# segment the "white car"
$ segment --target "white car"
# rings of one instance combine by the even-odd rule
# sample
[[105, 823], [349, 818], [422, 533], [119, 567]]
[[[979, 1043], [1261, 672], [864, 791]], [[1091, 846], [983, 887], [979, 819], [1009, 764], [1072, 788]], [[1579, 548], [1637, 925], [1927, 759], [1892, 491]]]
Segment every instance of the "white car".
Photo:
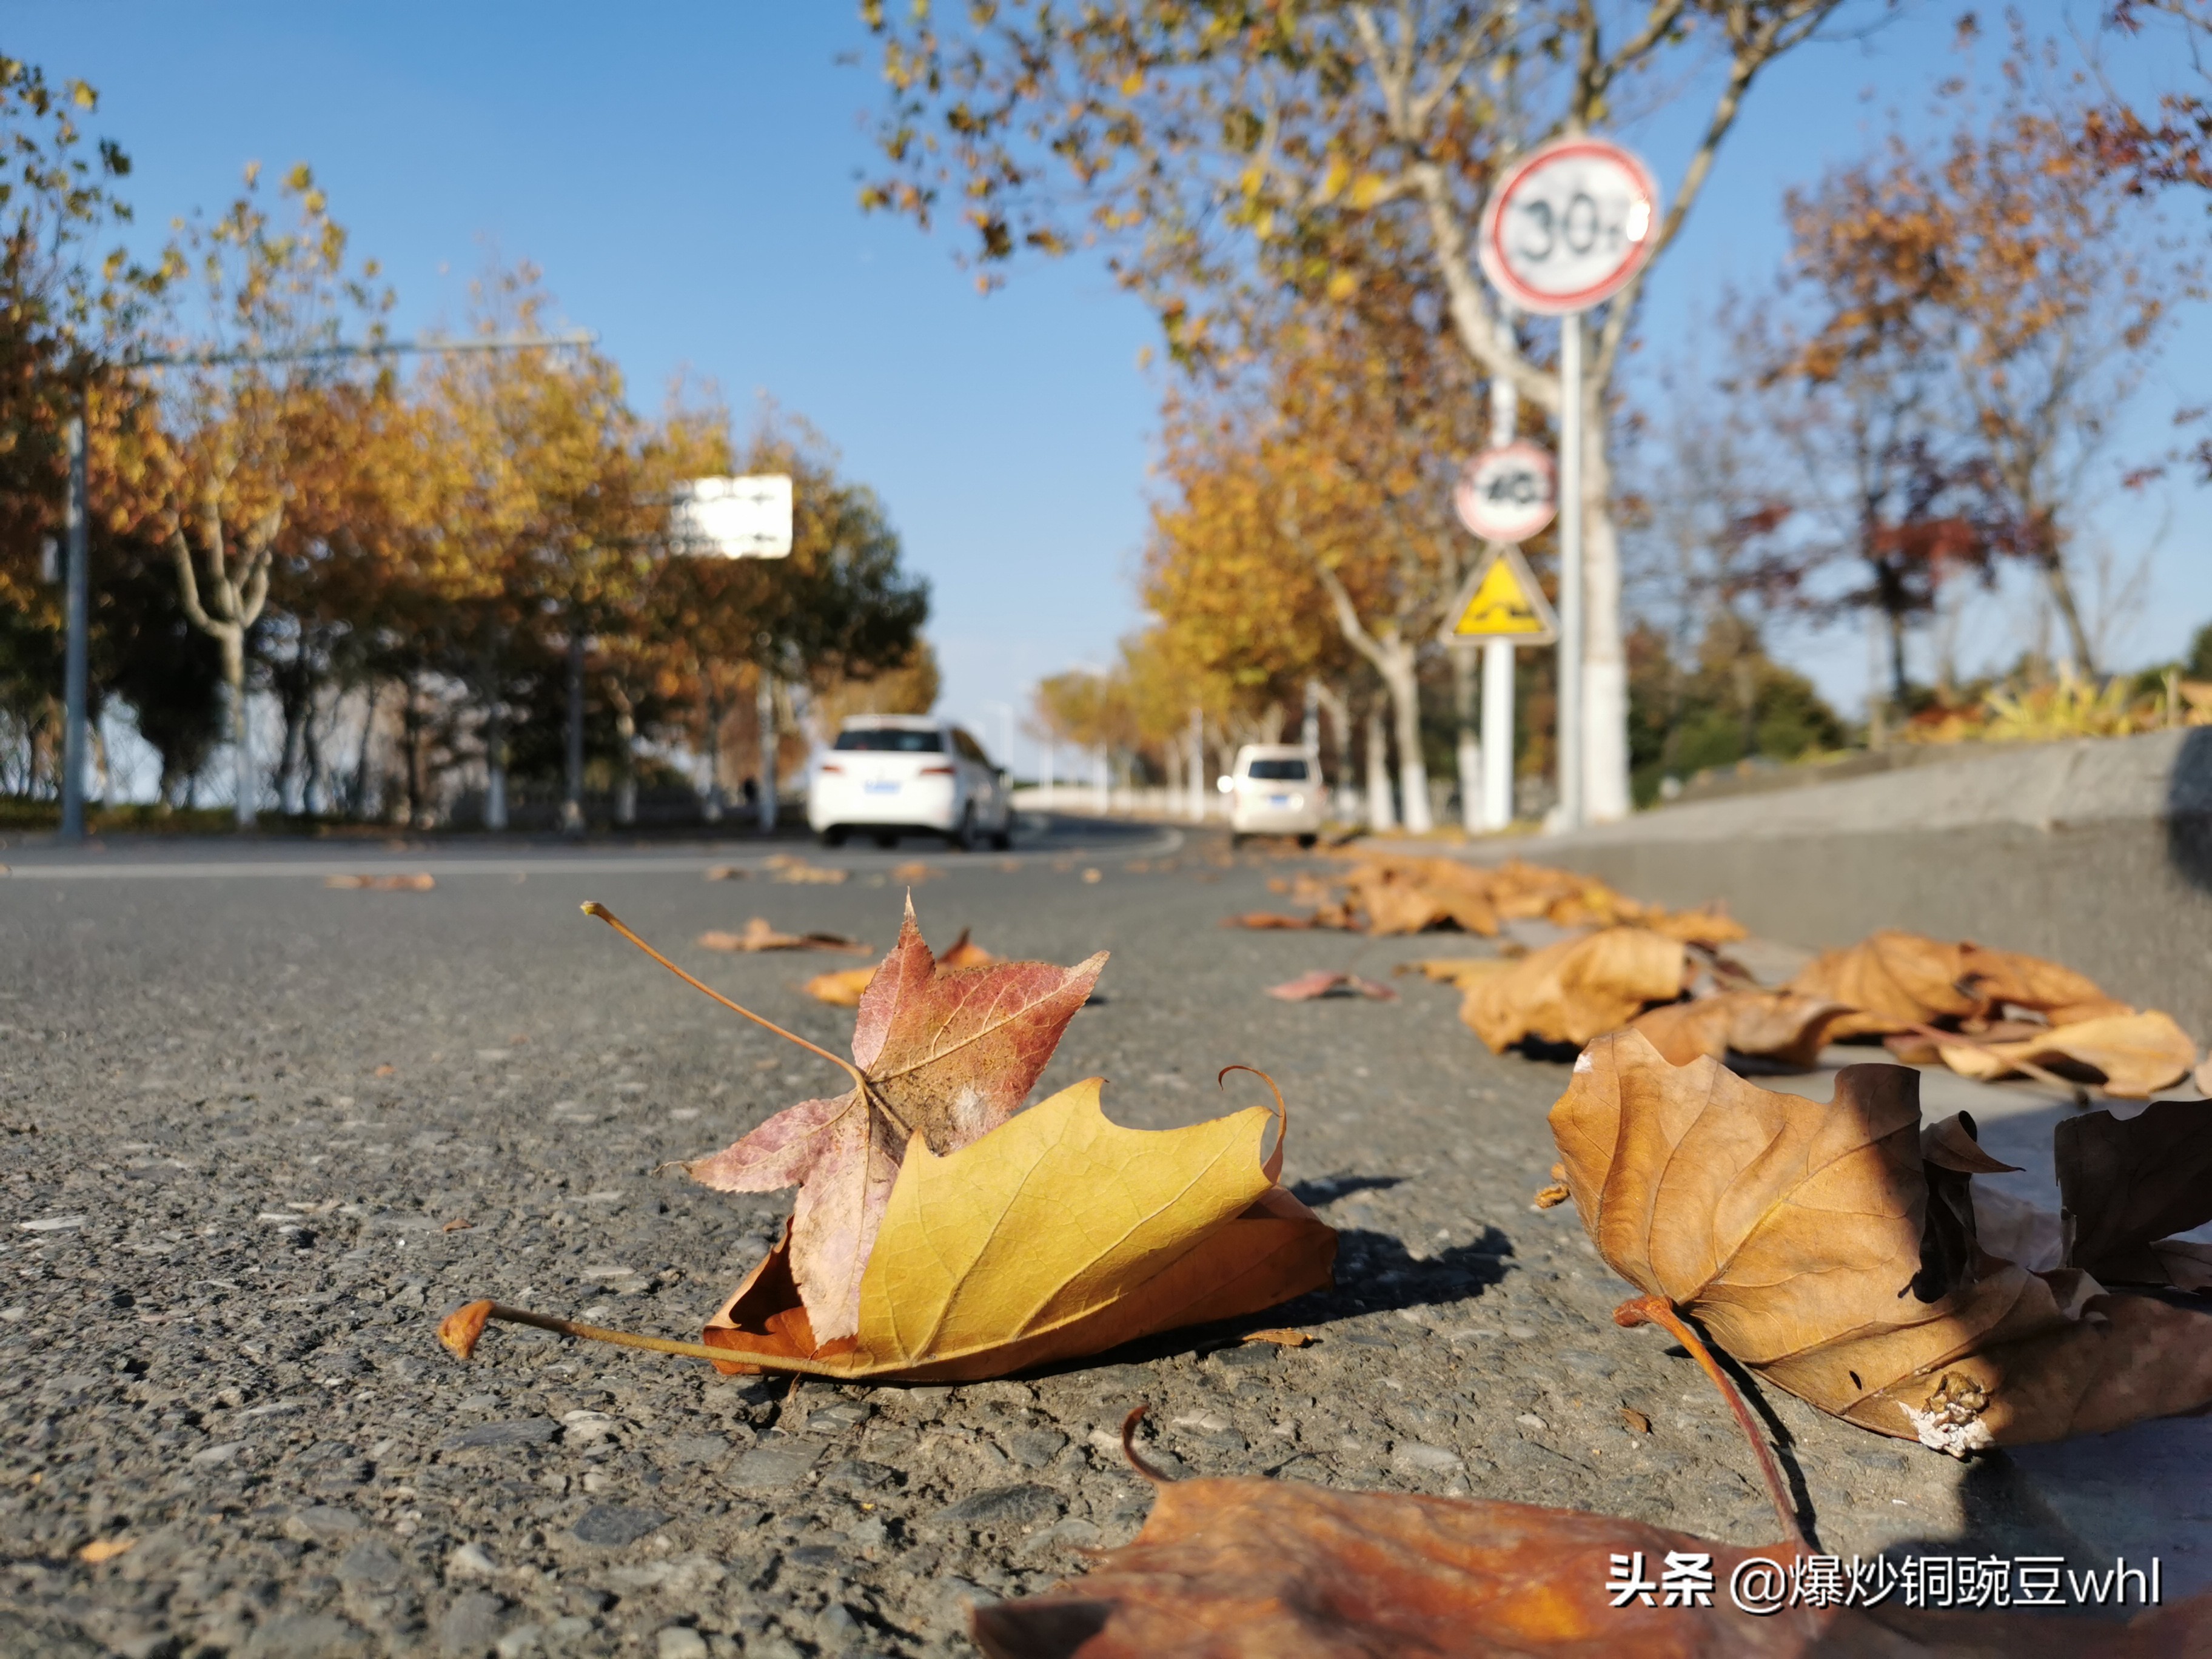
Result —
[[879, 847], [893, 847], [902, 833], [924, 832], [945, 836], [955, 848], [971, 849], [986, 839], [1002, 851], [1011, 844], [1012, 814], [1006, 779], [970, 734], [957, 726], [928, 716], [865, 715], [846, 719], [832, 748], [815, 757], [809, 788], [808, 823], [827, 846], [840, 846], [852, 833], [871, 834]]
[[1295, 836], [1303, 848], [1313, 846], [1322, 828], [1322, 790], [1313, 757], [1301, 746], [1285, 744], [1247, 744], [1239, 749], [1231, 773], [1218, 779], [1218, 787], [1231, 797], [1231, 826], [1233, 842], [1250, 835]]

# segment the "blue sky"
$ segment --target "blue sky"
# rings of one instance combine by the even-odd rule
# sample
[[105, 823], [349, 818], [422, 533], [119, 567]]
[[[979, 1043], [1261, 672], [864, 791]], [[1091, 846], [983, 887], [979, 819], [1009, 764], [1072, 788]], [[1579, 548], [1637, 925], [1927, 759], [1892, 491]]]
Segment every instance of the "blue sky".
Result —
[[[844, 0], [730, 0], [611, 9], [569, 3], [279, 5], [258, 0], [76, 0], [76, 4], [0, 4], [0, 49], [100, 88], [99, 131], [121, 141], [137, 164], [127, 192], [149, 230], [195, 207], [220, 208], [246, 162], [311, 161], [360, 249], [380, 258], [399, 291], [401, 331], [459, 317], [470, 279], [492, 260], [536, 262], [568, 319], [597, 331], [647, 408], [678, 369], [714, 380], [740, 414], [760, 391], [815, 422], [885, 500], [914, 564], [933, 580], [947, 708], [996, 744], [1001, 704], [1024, 704], [1036, 678], [1077, 663], [1102, 664], [1139, 617], [1132, 582], [1141, 541], [1158, 374], [1138, 366], [1150, 319], [1085, 260], [1024, 265], [1004, 292], [978, 296], [947, 238], [859, 213], [854, 201], [876, 92], [864, 33]], [[1892, 105], [1914, 112], [1950, 69], [1950, 9], [1922, 4], [1863, 40], [1814, 47], [1759, 84], [1687, 236], [1660, 271], [1643, 325], [1660, 351], [1721, 283], [1765, 281], [1778, 257], [1781, 191], [1864, 147]], [[2133, 502], [2107, 526], [2130, 547], [2166, 526], [2152, 600], [2122, 656], [2169, 653], [2212, 609], [2203, 490]], [[1857, 700], [1866, 659], [1856, 635], [1806, 642], [1805, 659], [1842, 699]], [[1672, 181], [1686, 129], [1665, 115], [1632, 131]], [[2169, 361], [2207, 360], [2201, 320]]]

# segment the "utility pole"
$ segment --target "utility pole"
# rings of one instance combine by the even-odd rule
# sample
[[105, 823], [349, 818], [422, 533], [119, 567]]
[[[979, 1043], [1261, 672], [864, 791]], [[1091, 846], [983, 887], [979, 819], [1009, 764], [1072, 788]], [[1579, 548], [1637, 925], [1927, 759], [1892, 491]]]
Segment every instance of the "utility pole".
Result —
[[768, 635], [760, 635], [761, 653], [757, 691], [757, 720], [759, 736], [760, 769], [757, 825], [763, 836], [772, 835], [777, 824], [777, 738], [774, 679], [769, 663]]
[[584, 690], [586, 641], [584, 620], [580, 605], [572, 605], [566, 655], [566, 763], [562, 833], [573, 840], [585, 834], [586, 823], [582, 805], [584, 787]]
[[85, 772], [88, 760], [88, 557], [86, 417], [83, 387], [80, 385], [76, 406], [69, 420], [66, 434], [69, 479], [66, 510], [66, 639], [64, 672], [64, 723], [60, 834], [64, 842], [82, 842], [85, 833]]

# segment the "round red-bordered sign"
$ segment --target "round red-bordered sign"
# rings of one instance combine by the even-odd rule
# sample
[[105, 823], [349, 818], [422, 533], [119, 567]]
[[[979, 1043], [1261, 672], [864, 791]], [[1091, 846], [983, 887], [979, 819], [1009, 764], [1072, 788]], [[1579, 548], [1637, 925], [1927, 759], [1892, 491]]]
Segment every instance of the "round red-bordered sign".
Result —
[[1633, 278], [1650, 254], [1661, 205], [1656, 179], [1640, 158], [1620, 145], [1591, 137], [1569, 137], [1543, 146], [1508, 168], [1492, 191], [1479, 225], [1478, 258], [1484, 274], [1498, 292], [1523, 311], [1540, 315], [1566, 315], [1589, 309], [1616, 294]]
[[1551, 522], [1556, 513], [1556, 474], [1552, 455], [1532, 442], [1518, 441], [1485, 451], [1468, 463], [1454, 489], [1454, 505], [1461, 521], [1474, 535], [1484, 540], [1519, 543], [1536, 535]]

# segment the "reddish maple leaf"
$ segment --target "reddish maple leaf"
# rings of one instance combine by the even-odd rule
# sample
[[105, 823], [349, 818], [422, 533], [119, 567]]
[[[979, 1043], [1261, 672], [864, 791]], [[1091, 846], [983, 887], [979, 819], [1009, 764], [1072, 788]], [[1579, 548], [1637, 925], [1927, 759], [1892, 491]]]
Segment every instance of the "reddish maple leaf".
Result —
[[1040, 963], [995, 962], [969, 967], [941, 966], [921, 939], [909, 896], [899, 939], [860, 998], [853, 1044], [857, 1085], [847, 1095], [801, 1102], [775, 1115], [724, 1151], [684, 1164], [690, 1177], [720, 1191], [764, 1192], [799, 1185], [791, 1226], [791, 1267], [817, 1344], [856, 1334], [861, 1278], [910, 1135], [920, 1133], [934, 1154], [943, 1156], [988, 1133], [1018, 1109], [1052, 1054], [1069, 1019], [1088, 998], [1108, 955], [1103, 951], [1069, 969]]

